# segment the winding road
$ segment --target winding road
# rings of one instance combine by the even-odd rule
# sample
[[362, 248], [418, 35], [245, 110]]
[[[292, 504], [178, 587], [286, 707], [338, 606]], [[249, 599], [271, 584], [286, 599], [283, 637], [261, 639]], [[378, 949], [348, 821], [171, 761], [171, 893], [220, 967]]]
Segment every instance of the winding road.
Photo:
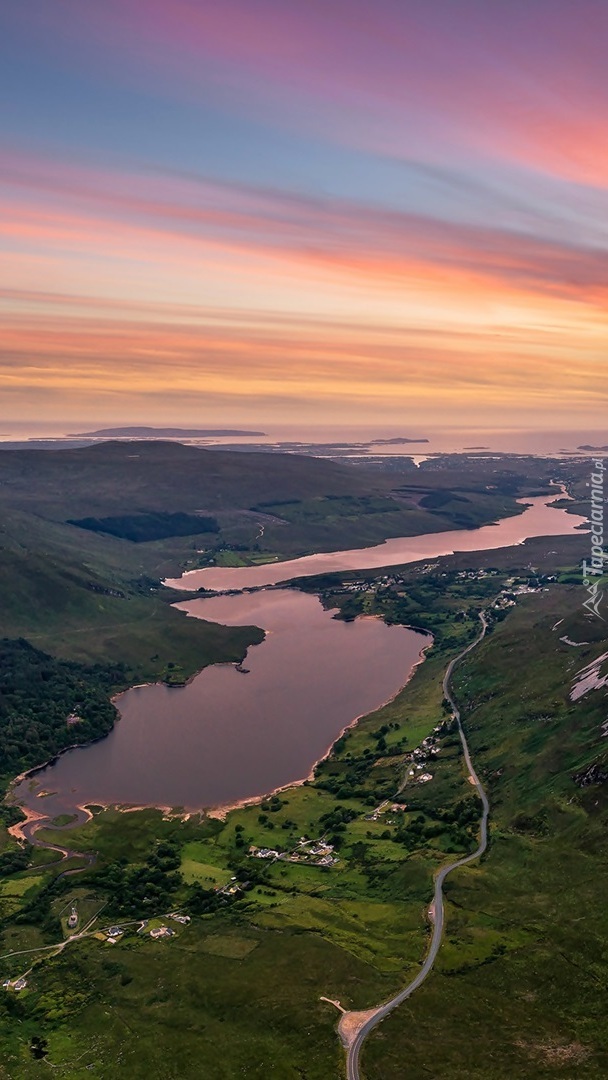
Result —
[[470, 780], [474, 784], [482, 804], [482, 810], [478, 846], [474, 852], [440, 869], [436, 876], [433, 902], [434, 924], [430, 946], [422, 967], [413, 980], [394, 997], [374, 1011], [362, 1025], [348, 1047], [346, 1064], [347, 1080], [360, 1080], [359, 1061], [362, 1046], [366, 1038], [377, 1025], [421, 986], [432, 970], [441, 944], [444, 924], [444, 905], [443, 886], [446, 878], [453, 871], [473, 861], [482, 855], [487, 847], [489, 803], [486, 793], [473, 767], [467, 741], [463, 730], [460, 713], [450, 692], [450, 682], [455, 666], [485, 638], [488, 625], [484, 612], [479, 615], [482, 625], [481, 632], [473, 642], [449, 663], [443, 679], [443, 692], [452, 709], [452, 715], [456, 721]]

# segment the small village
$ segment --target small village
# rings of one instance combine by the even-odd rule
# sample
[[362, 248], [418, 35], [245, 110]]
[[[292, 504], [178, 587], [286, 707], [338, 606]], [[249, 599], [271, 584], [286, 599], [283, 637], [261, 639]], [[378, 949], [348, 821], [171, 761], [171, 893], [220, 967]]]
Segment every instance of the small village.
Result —
[[[440, 752], [439, 738], [442, 731], [442, 725], [438, 724], [434, 729], [431, 735], [425, 738], [418, 747], [404, 756], [404, 761], [410, 765], [400, 791], [409, 783], [427, 783], [433, 779], [433, 774], [427, 771], [429, 758], [436, 758]], [[366, 816], [366, 820], [375, 822], [384, 817], [386, 825], [398, 824], [394, 816], [406, 811], [406, 803], [396, 803], [388, 799], [381, 803]], [[390, 818], [386, 815], [394, 815]]]
[[290, 852], [283, 852], [273, 848], [259, 848], [253, 845], [249, 849], [249, 856], [253, 858], [264, 859], [273, 861], [278, 860], [327, 867], [335, 866], [340, 860], [334, 853], [334, 846], [323, 839], [311, 840], [305, 837], [301, 837], [295, 849]]
[[[116, 945], [134, 927], [136, 934], [147, 935], [153, 940], [167, 940], [177, 936], [177, 929], [166, 924], [170, 920], [183, 927], [189, 926], [192, 917], [176, 911], [151, 919], [129, 921], [123, 925], [113, 924], [98, 930], [92, 930], [93, 925], [97, 920], [97, 915], [87, 922], [81, 931], [76, 933], [80, 920], [77, 901], [70, 901], [70, 913], [65, 920], [67, 935], [63, 941], [54, 946], [48, 946], [48, 953], [61, 952], [66, 943], [89, 937], [110, 946]], [[19, 993], [28, 987], [27, 977], [30, 973], [31, 967], [25, 974], [16, 978], [6, 978], [2, 984], [2, 989]]]

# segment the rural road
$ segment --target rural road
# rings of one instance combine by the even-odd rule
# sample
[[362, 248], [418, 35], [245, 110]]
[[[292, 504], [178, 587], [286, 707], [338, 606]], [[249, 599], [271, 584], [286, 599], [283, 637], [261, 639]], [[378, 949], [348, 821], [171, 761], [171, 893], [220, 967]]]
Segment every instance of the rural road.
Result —
[[450, 693], [450, 681], [455, 666], [485, 638], [488, 624], [484, 613], [479, 613], [483, 629], [473, 642], [449, 663], [444, 676], [443, 685], [444, 696], [451, 705], [453, 716], [456, 721], [468, 772], [482, 803], [482, 815], [480, 823], [479, 844], [474, 852], [440, 869], [436, 876], [433, 902], [434, 914], [434, 924], [430, 946], [424, 962], [416, 977], [392, 999], [378, 1008], [360, 1028], [348, 1048], [346, 1066], [347, 1080], [360, 1080], [359, 1059], [363, 1043], [372, 1030], [397, 1007], [419, 988], [431, 972], [441, 944], [444, 924], [444, 909], [443, 886], [446, 878], [452, 871], [473, 861], [486, 851], [489, 810], [488, 798], [472, 764], [469, 749], [462, 726], [460, 713]]

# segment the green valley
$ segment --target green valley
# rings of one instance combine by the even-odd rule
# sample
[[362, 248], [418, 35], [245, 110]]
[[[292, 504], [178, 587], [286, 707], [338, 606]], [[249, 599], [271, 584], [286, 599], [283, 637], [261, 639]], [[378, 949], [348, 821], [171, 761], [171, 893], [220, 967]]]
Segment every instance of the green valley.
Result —
[[[575, 567], [586, 550], [586, 537], [576, 535], [531, 540], [519, 547], [453, 556], [377, 571], [328, 575], [296, 582], [348, 621], [364, 613], [432, 632], [425, 660], [395, 699], [341, 736], [311, 780], [220, 816], [148, 808], [136, 812], [90, 805], [87, 823], [45, 822], [34, 848], [14, 838], [19, 812], [5, 803], [0, 838], [0, 974], [2, 982], [25, 979], [25, 987], [0, 995], [1, 1076], [17, 1080], [47, 1075], [49, 1065], [64, 1078], [195, 1078], [204, 1060], [210, 1080], [239, 1076], [318, 1080], [342, 1075], [344, 1055], [336, 1034], [337, 1000], [344, 1009], [368, 1009], [388, 999], [418, 971], [428, 946], [434, 871], [476, 847], [480, 805], [466, 775], [459, 741], [442, 693], [445, 667], [477, 634], [479, 611], [488, 613], [488, 637], [457, 667], [453, 685], [476, 767], [490, 796], [490, 847], [481, 861], [446, 879], [446, 933], [435, 968], [424, 985], [368, 1038], [361, 1055], [364, 1080], [401, 1079], [405, 1059], [412, 1077], [573, 1077], [601, 1078], [607, 1071], [601, 989], [607, 764], [604, 746], [605, 698], [601, 686], [571, 698], [576, 673], [606, 653], [604, 623], [584, 615]], [[12, 740], [5, 777], [74, 741], [102, 734], [112, 722], [109, 694], [141, 677], [180, 678], [219, 658], [239, 659], [260, 632], [189, 621], [169, 606], [155, 575], [194, 556], [183, 537], [138, 542], [67, 525], [66, 518], [122, 516], [128, 507], [84, 492], [26, 507], [25, 483], [13, 475], [1, 565], [14, 592], [3, 617], [5, 630], [28, 641], [4, 643], [5, 672], [0, 699], [3, 738]], [[138, 501], [130, 492], [131, 513], [211, 513], [211, 499], [161, 496], [153, 503], [150, 491]], [[374, 496], [367, 472], [351, 470], [358, 517], [382, 517], [396, 480]], [[302, 501], [282, 506], [304, 552]], [[447, 489], [449, 470], [437, 468], [414, 478], [420, 486]], [[311, 499], [337, 503], [337, 519], [346, 528], [348, 501], [327, 487]], [[228, 512], [212, 507], [226, 544]], [[582, 496], [583, 470], [568, 479], [573, 495]], [[31, 588], [31, 617], [18, 590]], [[63, 713], [80, 717], [68, 729]]]

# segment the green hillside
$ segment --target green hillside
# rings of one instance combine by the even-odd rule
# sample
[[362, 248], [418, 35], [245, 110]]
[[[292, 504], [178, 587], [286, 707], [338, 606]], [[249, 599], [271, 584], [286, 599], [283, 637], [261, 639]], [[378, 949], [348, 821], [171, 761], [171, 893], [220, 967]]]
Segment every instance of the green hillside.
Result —
[[310, 551], [378, 543], [388, 537], [477, 525], [520, 511], [514, 497], [546, 484], [554, 466], [539, 461], [526, 470], [498, 465], [490, 467], [470, 462], [453, 464], [449, 468], [394, 475], [302, 456], [202, 450], [169, 442], [113, 442], [71, 450], [3, 450], [0, 459], [0, 635], [25, 637], [41, 648], [68, 659], [116, 661], [122, 659], [145, 678], [162, 676], [168, 662], [178, 663], [188, 675], [209, 662], [239, 656], [251, 635], [206, 626], [168, 608], [170, 594], [158, 587], [161, 578], [208, 561], [241, 561], [297, 555]]
[[[578, 1077], [600, 1080], [607, 1072], [603, 987], [606, 796], [608, 761], [603, 739], [605, 691], [600, 687], [573, 701], [570, 695], [576, 672], [607, 651], [604, 624], [581, 613], [581, 588], [546, 579], [567, 576], [568, 561], [584, 538], [571, 537], [483, 555], [484, 574], [475, 569], [475, 555], [444, 558], [432, 569], [410, 566], [379, 584], [367, 573], [367, 592], [345, 593], [355, 574], [324, 584], [326, 602], [353, 615], [354, 595], [360, 610], [408, 621], [412, 613], [434, 630], [435, 644], [410, 684], [390, 703], [338, 742], [313, 782], [231, 814], [226, 821], [172, 817], [150, 810], [127, 815], [108, 810], [77, 830], [46, 830], [45, 837], [97, 854], [97, 862], [76, 879], [55, 879], [57, 871], [15, 867], [1, 896], [4, 948], [38, 947], [57, 939], [56, 915], [74, 895], [105, 901], [108, 921], [133, 918], [150, 890], [167, 911], [179, 906], [193, 917], [171, 942], [151, 942], [130, 929], [113, 948], [92, 937], [32, 967], [28, 992], [18, 999], [20, 1026], [0, 1014], [7, 1063], [24, 1078], [46, 1075], [49, 1066], [32, 1059], [28, 1042], [42, 1039], [51, 1065], [74, 1077], [96, 1076], [165, 1079], [168, 1059], [183, 1077], [198, 1077], [201, 1059], [207, 1061], [210, 1080], [240, 1075], [317, 1080], [341, 1076], [343, 1057], [335, 1032], [337, 1013], [323, 996], [363, 1010], [387, 998], [415, 974], [426, 949], [433, 869], [474, 845], [479, 809], [467, 781], [458, 741], [442, 707], [442, 676], [448, 661], [477, 632], [477, 611], [522, 584], [538, 590], [495, 612], [490, 635], [457, 672], [455, 690], [473, 753], [491, 800], [490, 848], [482, 863], [456, 873], [446, 886], [447, 930], [436, 969], [422, 989], [371, 1037], [362, 1054], [365, 1080], [402, 1080], [405, 1059], [414, 1076], [427, 1075], [430, 1046], [436, 1080]], [[341, 860], [331, 869], [246, 858], [249, 844], [290, 848], [301, 835], [328, 835]], [[409, 767], [409, 754], [439, 725], [440, 754], [432, 763], [433, 783], [405, 786], [400, 809], [372, 819], [373, 809], [393, 794]], [[213, 890], [235, 876], [250, 883], [234, 901], [222, 901]], [[7, 978], [18, 969], [10, 957], [0, 964]]]
[[[404, 1055], [414, 1076], [425, 1076], [429, 1044], [433, 1045], [434, 1077], [451, 1080], [566, 1077], [570, 1080], [608, 1076], [607, 1023], [603, 1001], [608, 920], [604, 898], [606, 887], [606, 829], [608, 825], [608, 753], [605, 745], [606, 695], [603, 689], [591, 689], [577, 701], [569, 700], [575, 673], [607, 650], [606, 624], [583, 614], [580, 589], [562, 587], [524, 600], [457, 672], [456, 690], [464, 706], [467, 734], [476, 766], [488, 791], [491, 804], [491, 847], [480, 868], [461, 870], [449, 878], [446, 940], [435, 971], [424, 986], [372, 1036], [362, 1058], [366, 1080], [402, 1080]], [[562, 637], [585, 645], [570, 646]]]

